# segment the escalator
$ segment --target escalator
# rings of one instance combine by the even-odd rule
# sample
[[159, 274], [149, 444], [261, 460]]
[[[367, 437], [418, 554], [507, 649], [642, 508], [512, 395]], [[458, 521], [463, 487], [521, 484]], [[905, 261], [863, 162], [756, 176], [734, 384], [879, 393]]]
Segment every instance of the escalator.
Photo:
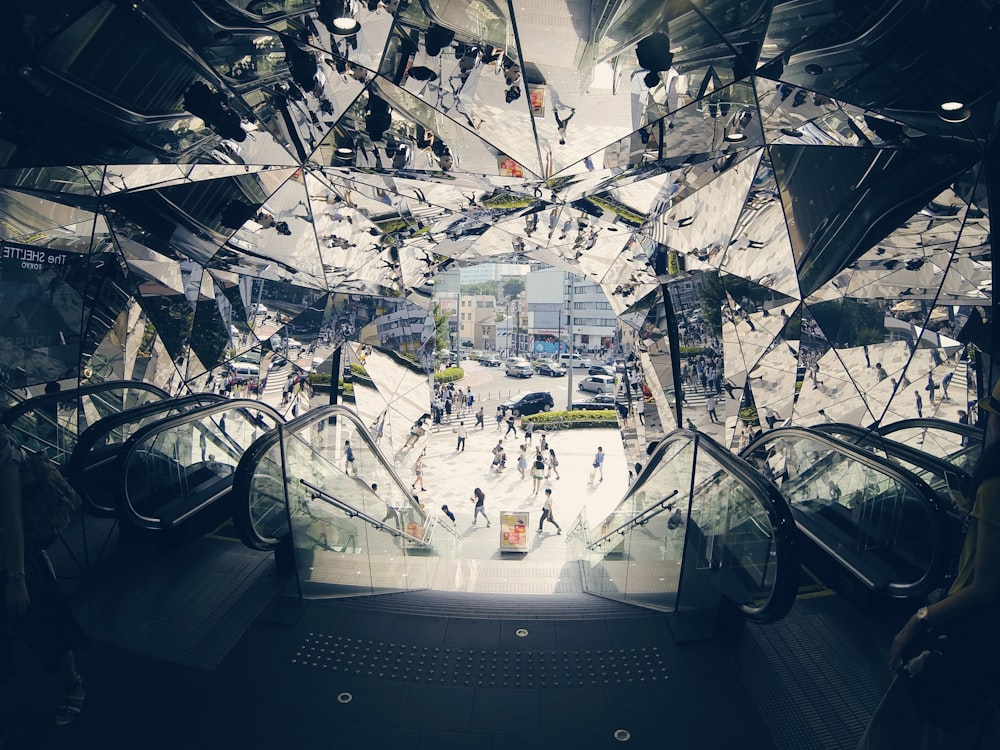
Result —
[[800, 535], [803, 564], [826, 585], [848, 599], [863, 611], [891, 599], [921, 599], [942, 584], [953, 554], [955, 540], [951, 529], [950, 507], [924, 480], [895, 462], [809, 428], [785, 427], [766, 432], [743, 451], [741, 457], [777, 486], [788, 505]]
[[67, 479], [81, 496], [84, 511], [90, 515], [102, 518], [117, 518], [118, 488], [117, 483], [108, 481], [108, 477], [119, 477], [121, 470], [121, 452], [128, 438], [140, 429], [154, 422], [225, 400], [222, 396], [215, 394], [198, 394], [181, 398], [156, 401], [102, 419], [80, 434], [66, 470]]
[[152, 535], [178, 541], [208, 532], [232, 514], [231, 492], [235, 470], [245, 452], [259, 437], [282, 424], [284, 420], [278, 411], [269, 405], [253, 400], [233, 399], [211, 404], [168, 418], [159, 420], [136, 431], [122, 446], [119, 492], [116, 502], [123, 540], [145, 539]]
[[76, 446], [79, 433], [104, 418], [148, 403], [170, 398], [166, 392], [155, 386], [137, 381], [108, 381], [30, 398], [15, 405], [4, 415], [3, 422], [27, 450], [43, 453], [61, 467], [66, 467]]
[[568, 533], [568, 559], [581, 561], [586, 592], [671, 613], [671, 625], [677, 638], [697, 637], [712, 630], [715, 622], [702, 622], [708, 613], [718, 612], [722, 600], [738, 610], [746, 621], [769, 622], [782, 618], [793, 605], [797, 589], [799, 564], [797, 535], [791, 513], [776, 488], [729, 451], [704, 434], [682, 429], [670, 433], [659, 443], [650, 460], [615, 511], [593, 527], [582, 512]]
[[[252, 549], [275, 550], [279, 560], [295, 567], [301, 595], [314, 598], [377, 594], [430, 587], [440, 558], [456, 556], [461, 538], [449, 521], [444, 521], [420, 504], [380, 450], [356, 414], [342, 406], [328, 406], [308, 412], [257, 440], [245, 453], [236, 470], [233, 485], [234, 522], [241, 540]], [[347, 462], [345, 444], [349, 441], [355, 461]]]

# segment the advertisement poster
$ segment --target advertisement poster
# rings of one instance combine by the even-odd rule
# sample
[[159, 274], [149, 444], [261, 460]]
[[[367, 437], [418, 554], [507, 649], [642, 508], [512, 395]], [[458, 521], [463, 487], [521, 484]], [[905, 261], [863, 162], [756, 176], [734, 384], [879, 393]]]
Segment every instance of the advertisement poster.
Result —
[[520, 511], [515, 512], [507, 511], [501, 511], [500, 518], [501, 542], [500, 551], [515, 551], [520, 552], [527, 551], [528, 540], [527, 535], [529, 520], [529, 513]]
[[512, 158], [508, 157], [500, 157], [498, 160], [499, 171], [501, 176], [523, 178], [524, 174], [522, 166]]
[[528, 84], [527, 87], [532, 116], [536, 117], [545, 117], [545, 85]]

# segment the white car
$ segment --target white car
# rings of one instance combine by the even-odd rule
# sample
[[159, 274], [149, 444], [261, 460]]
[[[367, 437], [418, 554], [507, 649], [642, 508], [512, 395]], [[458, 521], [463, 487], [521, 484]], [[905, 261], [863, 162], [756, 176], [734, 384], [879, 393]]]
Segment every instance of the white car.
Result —
[[578, 389], [582, 391], [589, 391], [597, 393], [612, 393], [615, 389], [615, 381], [614, 377], [603, 375], [593, 375], [585, 378], [578, 384]]

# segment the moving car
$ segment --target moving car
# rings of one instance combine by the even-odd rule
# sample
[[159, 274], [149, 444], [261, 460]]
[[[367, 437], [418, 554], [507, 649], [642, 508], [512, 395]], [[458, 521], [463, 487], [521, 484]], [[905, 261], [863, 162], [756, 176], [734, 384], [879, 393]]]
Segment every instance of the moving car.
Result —
[[484, 356], [486, 357], [481, 357], [478, 361], [482, 366], [489, 367], [500, 367], [504, 364], [499, 358], [492, 356]]
[[615, 371], [613, 367], [606, 365], [593, 365], [588, 370], [588, 375], [605, 375], [614, 377]]
[[615, 407], [616, 402], [615, 395], [608, 393], [597, 394], [590, 399], [583, 401], [574, 401], [572, 404], [572, 410], [597, 409], [610, 409]]
[[590, 360], [582, 358], [579, 354], [561, 354], [559, 360], [563, 365], [569, 367], [571, 362], [574, 368], [588, 368], [593, 364]]
[[530, 363], [525, 360], [508, 360], [505, 370], [505, 374], [510, 377], [518, 377], [531, 378], [535, 371]]
[[589, 391], [597, 393], [609, 393], [615, 391], [615, 380], [613, 376], [601, 375], [592, 375], [583, 379], [578, 385], [578, 389], [582, 391]]
[[529, 415], [552, 409], [554, 405], [554, 401], [552, 395], [547, 392], [529, 392], [507, 400], [500, 404], [501, 409], [505, 412], [512, 409], [516, 411], [521, 415]]
[[566, 375], [566, 369], [559, 364], [546, 360], [540, 362], [535, 365], [535, 369], [538, 374], [553, 377], [560, 377]]

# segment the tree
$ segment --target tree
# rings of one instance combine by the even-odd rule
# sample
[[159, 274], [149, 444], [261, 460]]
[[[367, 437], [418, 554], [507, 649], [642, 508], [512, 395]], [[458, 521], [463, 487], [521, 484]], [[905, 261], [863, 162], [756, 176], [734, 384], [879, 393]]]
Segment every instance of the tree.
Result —
[[439, 302], [435, 302], [432, 309], [432, 313], [434, 322], [435, 350], [448, 349], [448, 339], [449, 317], [447, 313], [443, 311]]
[[525, 289], [525, 282], [523, 278], [517, 277], [511, 277], [504, 281], [503, 286], [503, 293], [507, 298], [514, 299], [519, 293]]
[[461, 292], [465, 294], [498, 296], [499, 290], [499, 282], [495, 280], [480, 282], [461, 285]]

